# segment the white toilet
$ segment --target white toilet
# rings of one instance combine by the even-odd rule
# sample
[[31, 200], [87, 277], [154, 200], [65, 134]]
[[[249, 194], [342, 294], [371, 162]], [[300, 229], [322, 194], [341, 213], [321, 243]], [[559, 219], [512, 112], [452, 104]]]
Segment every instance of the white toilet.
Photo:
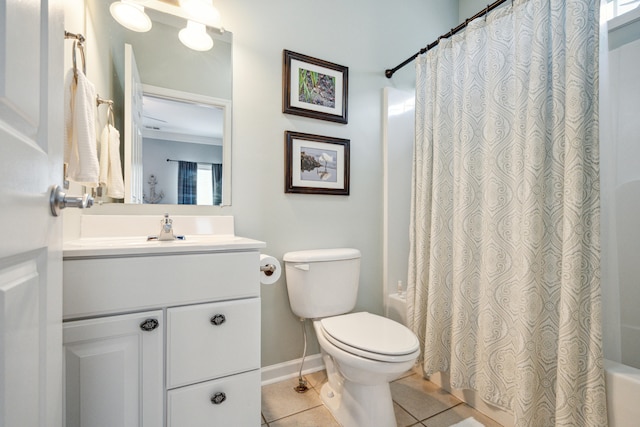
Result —
[[419, 354], [419, 343], [417, 337], [405, 326], [384, 317], [365, 312], [349, 313], [355, 306], [359, 281], [360, 253], [357, 249], [326, 249], [292, 252], [284, 254], [286, 281], [292, 311], [301, 318], [312, 319], [328, 375], [328, 381], [321, 389], [321, 399], [342, 427], [396, 427], [394, 412], [389, 383], [408, 370], [412, 368]]

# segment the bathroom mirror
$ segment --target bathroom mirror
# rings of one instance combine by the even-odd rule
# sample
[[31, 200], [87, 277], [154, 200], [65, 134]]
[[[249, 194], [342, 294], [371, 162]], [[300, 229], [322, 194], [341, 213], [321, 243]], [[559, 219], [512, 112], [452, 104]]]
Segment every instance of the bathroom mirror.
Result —
[[[195, 51], [182, 44], [178, 37], [179, 31], [186, 26], [186, 14], [179, 8], [177, 0], [148, 0], [144, 1], [145, 11], [152, 21], [151, 31], [140, 33], [125, 29], [112, 18], [108, 8], [113, 1], [85, 0], [87, 73], [101, 98], [113, 99], [116, 127], [121, 133], [121, 153], [125, 182], [125, 203], [142, 204], [198, 204], [231, 205], [231, 143], [232, 73], [232, 33], [207, 26], [207, 33], [215, 42], [209, 51]], [[183, 166], [181, 162], [196, 164], [199, 197], [181, 197], [177, 171]], [[98, 127], [106, 123], [106, 110], [98, 109]], [[123, 202], [103, 198], [102, 202]], [[137, 72], [139, 81], [132, 78]]]

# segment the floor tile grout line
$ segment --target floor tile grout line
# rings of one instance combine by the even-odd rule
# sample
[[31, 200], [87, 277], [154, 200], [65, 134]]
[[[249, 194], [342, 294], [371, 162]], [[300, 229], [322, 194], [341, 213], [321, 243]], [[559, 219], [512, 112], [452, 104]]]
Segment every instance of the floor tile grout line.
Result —
[[463, 400], [462, 402], [461, 400], [460, 402], [448, 408], [434, 414], [424, 419], [418, 421], [421, 423], [422, 423], [439, 415], [452, 409], [456, 407], [464, 404]]
[[[412, 426], [426, 426], [426, 422], [450, 410], [462, 405], [466, 402], [458, 400], [458, 403], [452, 405], [447, 408], [435, 413], [424, 419], [419, 419], [406, 408], [393, 398], [392, 400], [393, 404], [397, 405], [401, 409], [407, 413], [415, 422]], [[267, 420], [263, 412], [260, 412], [265, 423], [263, 426], [268, 427], [273, 423], [289, 418], [296, 417], [308, 411], [325, 406], [321, 401], [319, 404], [298, 411], [272, 420]], [[326, 379], [313, 384], [305, 375], [305, 380], [308, 382], [309, 390], [313, 390], [321, 399], [321, 387], [326, 383]], [[391, 382], [398, 382], [413, 375], [411, 374], [397, 379]], [[425, 377], [421, 379], [428, 381]], [[335, 420], [332, 413], [331, 417]]]
[[322, 402], [320, 404], [312, 406], [309, 407], [294, 413], [271, 420], [267, 420], [265, 416], [265, 421], [268, 423], [274, 422], [290, 417], [297, 415], [298, 415], [309, 410], [317, 408], [323, 406]]
[[394, 403], [408, 414], [414, 419], [415, 419], [417, 423], [418, 423], [422, 422], [408, 410], [406, 408], [396, 401], [392, 399], [392, 403]]

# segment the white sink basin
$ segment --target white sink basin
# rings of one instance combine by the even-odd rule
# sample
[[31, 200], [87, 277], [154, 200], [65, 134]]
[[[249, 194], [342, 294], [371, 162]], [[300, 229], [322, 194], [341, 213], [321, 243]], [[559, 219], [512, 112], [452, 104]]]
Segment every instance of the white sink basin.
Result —
[[[63, 246], [63, 259], [71, 259], [91, 257], [105, 257], [139, 255], [170, 254], [223, 251], [261, 248], [266, 246], [264, 242], [233, 235], [233, 221], [226, 217], [174, 217], [174, 231], [175, 235], [181, 235], [181, 230], [197, 232], [203, 229], [209, 232], [205, 234], [186, 234], [184, 240], [177, 239], [169, 241], [147, 240], [148, 235], [156, 235], [160, 227], [160, 217], [155, 216], [148, 218], [139, 216], [133, 217], [102, 217], [96, 216], [89, 221], [81, 232], [81, 239], [66, 241]], [[119, 231], [125, 233], [137, 233], [132, 235], [115, 236]]]
[[185, 236], [185, 240], [161, 241], [154, 240], [148, 241], [146, 236], [120, 237], [86, 238], [65, 242], [63, 247], [64, 259], [92, 257], [141, 255], [191, 253], [196, 252], [205, 252], [260, 248], [266, 246], [263, 242], [231, 235], [193, 235]]

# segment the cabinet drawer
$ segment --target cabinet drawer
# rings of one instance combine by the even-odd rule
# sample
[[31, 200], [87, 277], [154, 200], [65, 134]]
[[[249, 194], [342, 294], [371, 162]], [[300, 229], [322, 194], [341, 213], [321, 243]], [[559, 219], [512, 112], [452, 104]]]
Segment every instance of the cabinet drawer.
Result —
[[[261, 424], [260, 409], [261, 401], [260, 392], [260, 369], [245, 373], [168, 391], [167, 396], [167, 427], [228, 426], [257, 427]], [[221, 403], [212, 403], [213, 396], [217, 396], [217, 401], [224, 399]]]
[[205, 301], [215, 301], [255, 297], [259, 296], [259, 253], [255, 251], [227, 253], [207, 253], [117, 258], [68, 260], [64, 260], [63, 318], [66, 319], [159, 308], [170, 305], [190, 304]]
[[260, 364], [260, 298], [247, 299], [173, 308], [167, 309], [167, 389], [259, 368]]

